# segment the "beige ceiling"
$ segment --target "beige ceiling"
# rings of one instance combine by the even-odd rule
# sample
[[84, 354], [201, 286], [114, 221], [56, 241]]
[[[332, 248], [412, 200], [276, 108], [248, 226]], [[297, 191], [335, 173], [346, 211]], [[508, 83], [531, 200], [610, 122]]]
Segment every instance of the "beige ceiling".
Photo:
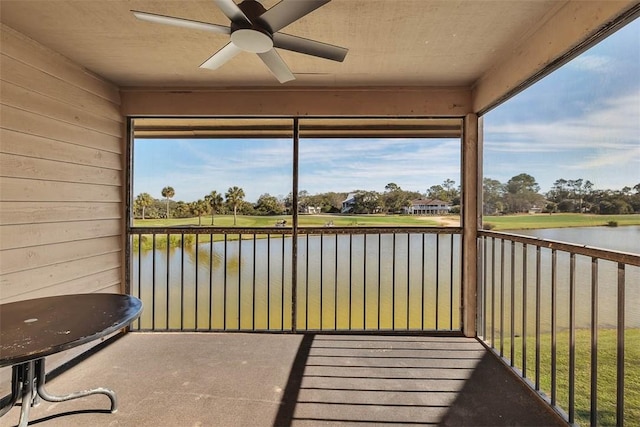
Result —
[[[567, 1], [529, 0], [498, 1], [470, 0], [334, 0], [282, 30], [287, 33], [349, 48], [345, 62], [339, 63], [286, 51], [279, 51], [297, 78], [287, 86], [458, 86], [469, 87], [540, 28], [553, 14], [566, 5]], [[0, 0], [0, 16], [4, 24], [32, 38], [122, 87], [184, 87], [281, 86], [254, 54], [242, 53], [216, 71], [200, 69], [199, 64], [228, 42], [229, 36], [139, 21], [130, 13], [131, 9], [226, 25], [228, 20], [211, 0]], [[273, 6], [278, 0], [262, 0], [266, 8]]]
[[[131, 116], [307, 115], [312, 116], [340, 115], [460, 117], [472, 112], [483, 114], [640, 15], [639, 0], [333, 0], [281, 30], [285, 33], [349, 48], [343, 64], [280, 49], [280, 53], [297, 79], [280, 85], [256, 55], [243, 52], [217, 70], [200, 69], [199, 65], [228, 42], [230, 36], [140, 21], [133, 16], [131, 9], [228, 26], [229, 21], [212, 0], [0, 0], [1, 23], [44, 45], [113, 83], [121, 89], [122, 113]], [[280, 0], [261, 0], [268, 10]]]

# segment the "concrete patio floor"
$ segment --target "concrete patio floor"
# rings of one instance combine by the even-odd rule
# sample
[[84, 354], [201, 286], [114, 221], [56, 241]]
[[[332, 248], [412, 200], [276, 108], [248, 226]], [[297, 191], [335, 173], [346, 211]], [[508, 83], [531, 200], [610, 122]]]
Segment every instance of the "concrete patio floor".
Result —
[[[50, 381], [46, 389], [53, 394], [62, 394], [87, 388], [103, 386], [114, 389], [118, 393], [119, 409], [115, 414], [108, 413], [109, 402], [105, 396], [91, 396], [74, 401], [59, 403], [44, 402], [32, 409], [29, 425], [64, 426], [274, 426], [377, 425], [534, 426], [567, 425], [548, 409], [492, 355], [475, 339], [458, 337], [247, 334], [236, 333], [130, 333]], [[0, 419], [0, 426], [16, 426], [19, 416], [19, 405]]]

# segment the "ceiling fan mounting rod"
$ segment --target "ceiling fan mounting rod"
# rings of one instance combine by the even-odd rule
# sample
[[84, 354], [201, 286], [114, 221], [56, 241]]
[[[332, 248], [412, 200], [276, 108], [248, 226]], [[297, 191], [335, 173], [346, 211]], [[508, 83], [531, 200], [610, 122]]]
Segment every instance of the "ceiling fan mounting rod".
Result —
[[[259, 17], [267, 11], [263, 5], [259, 2], [255, 0], [245, 0], [237, 5], [238, 7], [244, 14], [249, 21], [244, 23], [254, 26], [259, 26], [269, 33], [273, 32], [269, 26]], [[234, 25], [242, 25], [244, 18], [239, 20], [232, 20], [232, 29]]]

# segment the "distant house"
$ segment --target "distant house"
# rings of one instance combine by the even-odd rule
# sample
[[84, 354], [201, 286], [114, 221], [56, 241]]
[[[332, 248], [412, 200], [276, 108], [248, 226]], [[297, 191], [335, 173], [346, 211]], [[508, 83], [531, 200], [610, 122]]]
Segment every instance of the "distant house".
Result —
[[353, 210], [355, 203], [355, 198], [358, 193], [349, 193], [346, 198], [346, 199], [342, 201], [342, 204], [341, 213], [351, 213]]
[[412, 215], [441, 215], [450, 213], [451, 208], [451, 204], [447, 202], [436, 199], [416, 199], [411, 201], [411, 205], [404, 208], [405, 213]]
[[321, 211], [322, 207], [320, 206], [313, 206], [303, 205], [305, 206], [300, 206], [299, 211], [299, 213], [308, 214], [318, 214], [322, 213]]

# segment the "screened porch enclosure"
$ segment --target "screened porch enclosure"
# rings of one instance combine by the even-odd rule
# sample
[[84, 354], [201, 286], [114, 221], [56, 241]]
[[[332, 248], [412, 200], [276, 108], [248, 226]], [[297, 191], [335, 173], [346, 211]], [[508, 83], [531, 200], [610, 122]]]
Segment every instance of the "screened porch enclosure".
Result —
[[[211, 155], [226, 150], [220, 146], [242, 143], [248, 146], [246, 165], [239, 165], [236, 175], [253, 174], [266, 162], [284, 161], [286, 177], [275, 179], [291, 183], [289, 187], [266, 188], [269, 193], [289, 193], [292, 200], [286, 214], [266, 218], [270, 225], [256, 228], [203, 226], [195, 228], [180, 226], [180, 218], [170, 220], [171, 227], [145, 228], [143, 220], [130, 228], [130, 290], [150, 307], [135, 327], [144, 330], [325, 331], [461, 331], [462, 227], [410, 227], [394, 226], [394, 219], [386, 223], [381, 207], [368, 211], [381, 226], [367, 225], [367, 215], [337, 217], [318, 211], [317, 215], [306, 215], [313, 198], [308, 196], [307, 187], [323, 188], [315, 176], [330, 173], [327, 184], [343, 190], [346, 195], [353, 189], [349, 178], [351, 163], [364, 161], [359, 150], [376, 151], [378, 145], [391, 144], [396, 161], [380, 148], [391, 181], [403, 179], [402, 184], [420, 188], [435, 184], [419, 176], [398, 175], [393, 171], [408, 168], [410, 154], [400, 154], [397, 150], [429, 151], [453, 143], [452, 179], [460, 181], [462, 118], [339, 118], [294, 119], [227, 118], [207, 119], [133, 119], [133, 187], [136, 188], [136, 163], [145, 162], [146, 149], [137, 155], [136, 147], [142, 144], [151, 147], [162, 138], [179, 144], [186, 138], [198, 138], [200, 150], [210, 147]], [[266, 158], [257, 158], [249, 154], [251, 141], [258, 138], [272, 144], [278, 151], [278, 159], [269, 158], [268, 148], [259, 148]], [[344, 164], [322, 161], [336, 150], [346, 152]], [[250, 193], [252, 183], [240, 186]], [[211, 185], [216, 186], [216, 175], [211, 175]], [[216, 217], [212, 209], [210, 213], [212, 225]], [[353, 224], [348, 227], [338, 225], [346, 221]], [[325, 223], [322, 227], [308, 225], [312, 223]], [[269, 181], [267, 176], [252, 181]]]

